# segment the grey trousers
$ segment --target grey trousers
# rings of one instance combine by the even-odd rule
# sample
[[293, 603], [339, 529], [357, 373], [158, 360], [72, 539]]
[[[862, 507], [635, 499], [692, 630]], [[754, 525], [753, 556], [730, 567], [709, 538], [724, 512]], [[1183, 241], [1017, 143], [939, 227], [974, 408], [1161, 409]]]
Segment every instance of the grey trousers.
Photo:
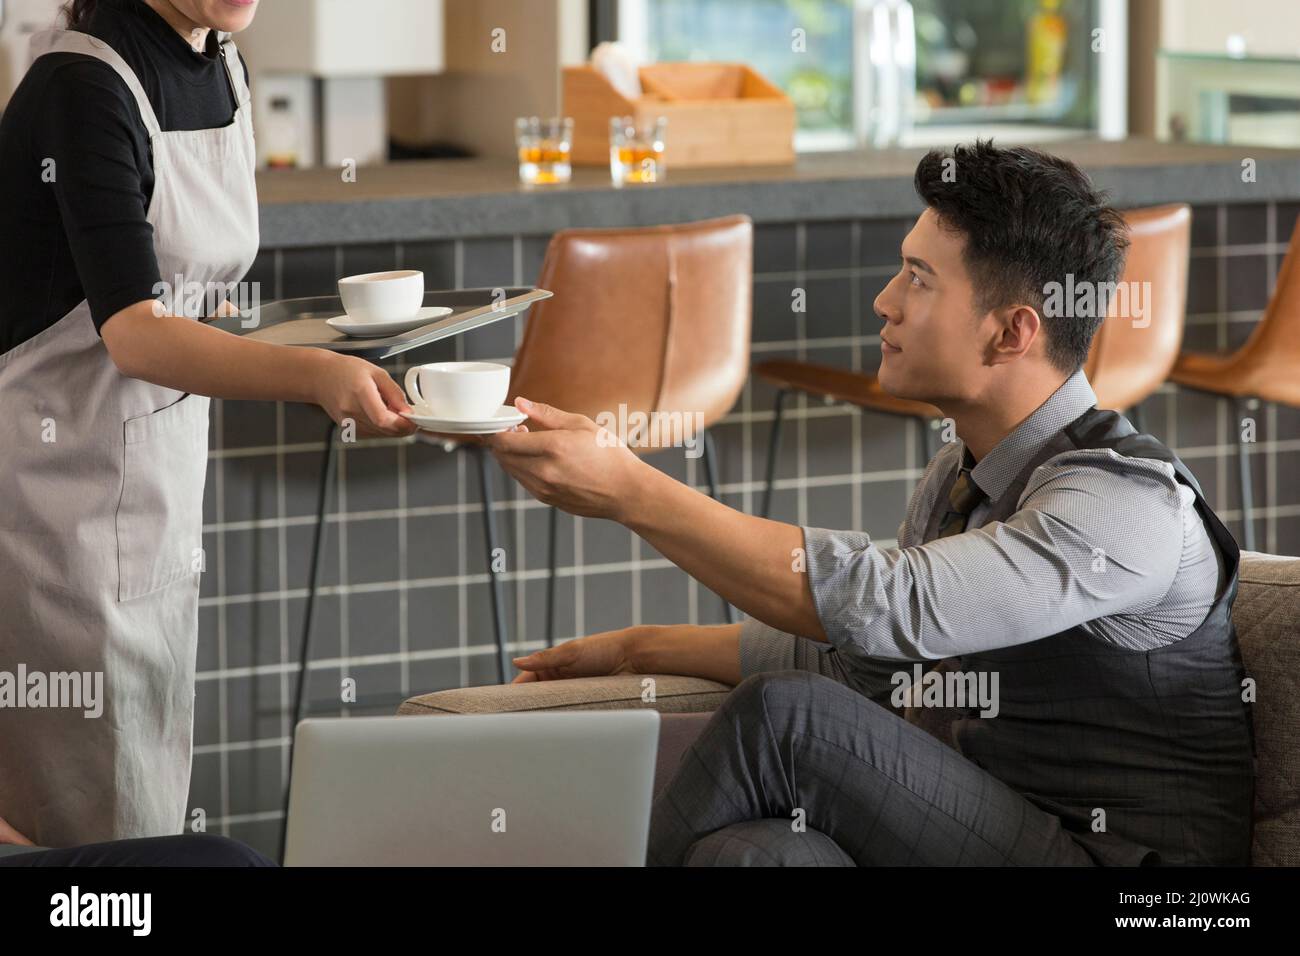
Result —
[[1059, 821], [928, 733], [835, 679], [801, 670], [759, 673], [745, 679], [730, 694], [683, 757], [677, 771], [653, 804], [647, 861], [651, 865], [1095, 865], [1093, 859], [1063, 829]]

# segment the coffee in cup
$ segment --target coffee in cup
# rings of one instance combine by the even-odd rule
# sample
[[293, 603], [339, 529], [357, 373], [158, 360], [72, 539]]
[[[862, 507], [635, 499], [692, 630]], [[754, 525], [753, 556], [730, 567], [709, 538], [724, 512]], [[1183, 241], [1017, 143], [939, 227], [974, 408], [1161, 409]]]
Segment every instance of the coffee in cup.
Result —
[[371, 323], [406, 320], [414, 317], [423, 305], [425, 290], [423, 273], [418, 270], [397, 270], [349, 276], [338, 280], [338, 288], [342, 306], [350, 319], [362, 323]]
[[508, 393], [511, 370], [509, 366], [483, 362], [441, 362], [411, 367], [405, 375], [405, 389], [412, 406], [445, 420], [484, 421], [492, 417], [504, 403]]

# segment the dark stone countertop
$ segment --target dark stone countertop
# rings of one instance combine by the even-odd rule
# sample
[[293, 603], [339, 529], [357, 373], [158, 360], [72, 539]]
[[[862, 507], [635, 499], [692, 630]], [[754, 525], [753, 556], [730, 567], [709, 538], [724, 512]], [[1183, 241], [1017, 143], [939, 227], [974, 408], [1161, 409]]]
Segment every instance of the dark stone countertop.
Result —
[[[523, 234], [544, 236], [567, 226], [628, 226], [691, 220], [744, 212], [758, 222], [909, 216], [921, 209], [910, 182], [915, 165], [925, 150], [919, 148], [802, 155], [794, 166], [669, 170], [664, 183], [615, 190], [604, 167], [575, 167], [573, 181], [567, 186], [528, 188], [518, 185], [516, 167], [511, 161], [481, 159], [417, 161], [357, 169], [355, 182], [345, 182], [339, 169], [265, 171], [258, 174], [262, 248]], [[1120, 207], [1183, 201], [1195, 204], [1300, 200], [1300, 150], [1080, 139], [1040, 147], [1078, 162]], [[1255, 182], [1242, 182], [1242, 160], [1255, 159]]]

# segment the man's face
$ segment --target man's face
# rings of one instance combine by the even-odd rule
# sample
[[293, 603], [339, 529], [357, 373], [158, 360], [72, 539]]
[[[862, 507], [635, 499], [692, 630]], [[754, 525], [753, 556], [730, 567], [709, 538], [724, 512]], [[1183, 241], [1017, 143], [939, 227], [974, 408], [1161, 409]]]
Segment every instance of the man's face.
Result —
[[941, 228], [933, 210], [925, 210], [901, 245], [902, 268], [875, 300], [874, 309], [886, 322], [881, 332], [882, 358], [877, 379], [885, 391], [897, 397], [925, 401], [942, 406], [944, 399], [969, 400], [978, 394], [983, 380], [984, 356], [992, 338], [996, 336], [992, 315], [978, 316], [973, 287], [962, 259], [963, 240], [957, 233]]

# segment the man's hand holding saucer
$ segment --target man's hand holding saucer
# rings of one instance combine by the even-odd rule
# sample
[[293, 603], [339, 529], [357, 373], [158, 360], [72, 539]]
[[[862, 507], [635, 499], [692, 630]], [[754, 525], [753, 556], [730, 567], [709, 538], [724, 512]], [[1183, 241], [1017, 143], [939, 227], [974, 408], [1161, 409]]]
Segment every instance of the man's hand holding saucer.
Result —
[[644, 479], [655, 470], [641, 460], [614, 435], [585, 416], [564, 411], [519, 397], [514, 405], [529, 421], [509, 431], [483, 438], [484, 444], [491, 448], [504, 470], [540, 501], [576, 515], [624, 521]]

